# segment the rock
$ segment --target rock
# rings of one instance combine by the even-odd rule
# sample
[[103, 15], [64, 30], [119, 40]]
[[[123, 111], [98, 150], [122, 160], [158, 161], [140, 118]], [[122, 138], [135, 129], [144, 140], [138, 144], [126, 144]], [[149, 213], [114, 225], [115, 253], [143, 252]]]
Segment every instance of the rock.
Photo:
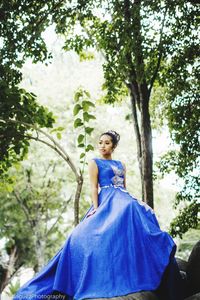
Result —
[[200, 292], [200, 241], [198, 241], [193, 248], [191, 253], [189, 257], [186, 272], [188, 281], [189, 289], [189, 295], [192, 295]]
[[190, 295], [189, 292], [188, 282], [186, 270], [187, 270], [188, 262], [180, 258], [176, 257], [176, 261], [178, 265], [180, 272], [180, 273], [182, 280], [182, 285], [184, 285], [184, 293], [185, 297]]
[[188, 262], [180, 258], [176, 257], [177, 265], [178, 263], [179, 270], [186, 273], [188, 264]]
[[193, 295], [187, 298], [184, 299], [186, 300], [200, 300], [200, 293]]
[[[94, 298], [91, 300], [105, 300], [107, 299], [112, 300], [110, 299], [115, 300], [158, 300], [157, 296], [153, 293], [149, 291], [143, 291], [145, 292], [132, 293], [125, 296], [121, 296], [110, 298]], [[88, 300], [90, 299], [86, 299], [84, 300]]]

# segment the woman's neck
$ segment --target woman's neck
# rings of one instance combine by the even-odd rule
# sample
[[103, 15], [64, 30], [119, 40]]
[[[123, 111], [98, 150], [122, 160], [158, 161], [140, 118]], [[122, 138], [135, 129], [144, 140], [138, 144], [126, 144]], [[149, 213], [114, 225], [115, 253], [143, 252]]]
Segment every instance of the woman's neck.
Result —
[[101, 156], [101, 159], [110, 160], [112, 160], [112, 157], [110, 156]]

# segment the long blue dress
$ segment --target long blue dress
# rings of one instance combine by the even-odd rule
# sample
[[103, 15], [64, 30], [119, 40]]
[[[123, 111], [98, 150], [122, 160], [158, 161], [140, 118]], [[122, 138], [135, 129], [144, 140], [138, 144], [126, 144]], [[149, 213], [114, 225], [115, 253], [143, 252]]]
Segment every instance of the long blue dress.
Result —
[[154, 290], [158, 288], [165, 270], [170, 261], [170, 257], [174, 257], [176, 246], [170, 235], [160, 229], [159, 225], [154, 212], [148, 205], [132, 196], [124, 187], [124, 169], [122, 163], [117, 160], [109, 160], [94, 158], [98, 168], [98, 179], [100, 190], [98, 197], [98, 208], [95, 214], [87, 217], [88, 213], [93, 209], [93, 204], [89, 209], [81, 221], [72, 231], [68, 237], [64, 245], [58, 252], [38, 274], [21, 288], [14, 297], [14, 300], [32, 300], [45, 299], [55, 291], [65, 294], [67, 299], [76, 299], [95, 298], [120, 296], [143, 290]]

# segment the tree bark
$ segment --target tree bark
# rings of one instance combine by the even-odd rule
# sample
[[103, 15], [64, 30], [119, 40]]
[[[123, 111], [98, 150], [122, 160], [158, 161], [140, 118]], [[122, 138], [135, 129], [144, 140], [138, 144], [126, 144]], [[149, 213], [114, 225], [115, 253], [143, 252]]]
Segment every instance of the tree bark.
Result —
[[142, 96], [141, 103], [141, 139], [142, 159], [142, 163], [143, 185], [144, 197], [143, 199], [149, 206], [153, 208], [154, 207], [153, 198], [153, 161], [152, 140], [152, 136], [151, 123], [149, 111], [149, 100], [147, 94], [147, 88], [145, 85], [141, 86], [140, 87]]
[[[131, 97], [132, 111], [134, 127], [137, 143], [137, 154], [139, 165], [142, 189], [142, 200], [146, 202], [146, 203], [153, 208], [153, 162], [152, 139], [151, 123], [150, 119], [149, 108], [149, 102], [150, 94], [147, 87], [145, 69], [143, 54], [142, 40], [141, 29], [140, 0], [134, 2], [133, 6], [132, 8], [130, 0], [125, 0], [125, 16], [127, 31], [129, 32], [130, 40], [133, 33], [133, 48], [135, 60], [133, 62], [130, 55], [127, 53], [127, 64], [129, 67], [129, 78], [128, 78]], [[132, 20], [130, 9], [134, 9], [134, 17]], [[140, 115], [140, 127], [138, 122], [137, 111]]]
[[79, 177], [77, 181], [77, 185], [75, 197], [74, 204], [74, 226], [76, 226], [79, 222], [79, 201], [81, 193], [83, 183], [83, 179], [82, 175], [83, 174], [79, 175]]
[[35, 247], [35, 251], [37, 263], [34, 268], [34, 271], [37, 272], [44, 266], [45, 262], [45, 252], [46, 242], [42, 239], [44, 239], [44, 235], [43, 237], [41, 237], [36, 234]]
[[7, 286], [13, 273], [15, 268], [15, 264], [17, 260], [18, 256], [17, 252], [17, 248], [18, 247], [14, 246], [13, 247], [11, 250], [7, 267], [6, 269], [3, 269], [3, 275], [1, 276], [0, 291], [0, 296], [1, 294], [6, 286]]
[[[146, 84], [142, 84], [144, 85], [139, 85], [140, 95], [140, 112], [137, 108], [133, 89], [130, 89], [131, 93], [131, 101], [134, 129], [136, 137], [137, 149], [137, 156], [139, 164], [140, 175], [141, 179], [142, 191], [142, 198], [149, 206], [154, 207], [153, 202], [153, 161], [152, 140], [152, 136], [151, 123], [149, 109], [149, 99], [148, 92]], [[140, 127], [138, 121], [138, 111], [140, 114]]]
[[142, 156], [141, 139], [140, 130], [138, 121], [138, 117], [136, 104], [136, 100], [135, 90], [131, 87], [134, 85], [130, 85], [131, 103], [132, 113], [134, 128], [136, 138], [137, 152], [137, 156], [139, 167], [141, 181], [142, 195], [142, 199], [144, 199], [144, 193], [143, 176], [142, 160]]

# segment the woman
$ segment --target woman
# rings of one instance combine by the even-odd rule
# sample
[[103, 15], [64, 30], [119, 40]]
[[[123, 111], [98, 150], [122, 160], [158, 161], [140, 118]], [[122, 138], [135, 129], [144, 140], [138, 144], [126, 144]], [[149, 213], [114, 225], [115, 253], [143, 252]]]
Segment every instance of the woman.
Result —
[[181, 300], [182, 298], [179, 287], [180, 277], [174, 257], [176, 246], [171, 237], [165, 232], [161, 231], [153, 210], [146, 204], [130, 195], [126, 189], [126, 171], [125, 164], [118, 160], [112, 160], [112, 154], [119, 141], [120, 137], [115, 131], [108, 131], [100, 135], [99, 144], [100, 158], [94, 158], [89, 163], [89, 173], [91, 185], [92, 204], [82, 220], [74, 229], [67, 239], [63, 247], [47, 265], [37, 275], [21, 288], [15, 296], [13, 300], [33, 300], [51, 297], [73, 299], [100, 298], [104, 297], [108, 298], [125, 295], [144, 290], [153, 290], [164, 299], [171, 300]]

